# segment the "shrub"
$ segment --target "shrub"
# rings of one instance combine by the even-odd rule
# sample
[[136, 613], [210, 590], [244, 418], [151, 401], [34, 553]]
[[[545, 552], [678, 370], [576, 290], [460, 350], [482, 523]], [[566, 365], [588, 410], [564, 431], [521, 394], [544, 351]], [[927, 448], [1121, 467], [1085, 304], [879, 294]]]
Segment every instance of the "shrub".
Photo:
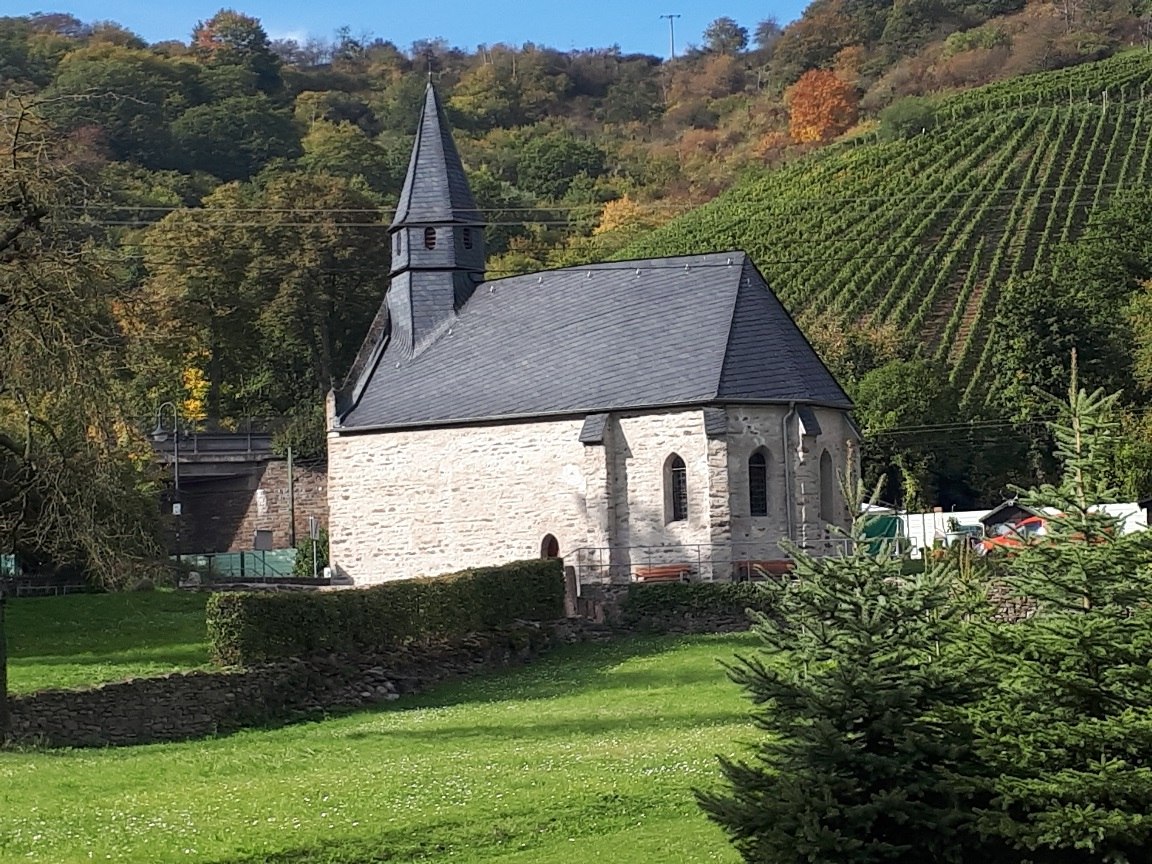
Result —
[[886, 140], [894, 140], [908, 138], [930, 130], [937, 124], [937, 101], [927, 97], [909, 96], [894, 102], [880, 112], [881, 134]]
[[960, 53], [976, 49], [990, 49], [1011, 44], [1011, 37], [1000, 27], [991, 23], [987, 23], [981, 26], [967, 30], [953, 33], [945, 40], [943, 48], [943, 57], [948, 58]]
[[319, 538], [315, 541], [308, 537], [304, 537], [297, 542], [292, 575], [297, 578], [313, 578], [314, 574], [313, 561], [313, 546], [316, 553], [315, 574], [322, 574], [324, 569], [329, 564], [329, 554], [328, 531], [322, 527], [319, 532]]
[[360, 590], [296, 593], [221, 593], [213, 595], [208, 602], [207, 625], [214, 661], [227, 665], [245, 665], [283, 658], [330, 653], [373, 653], [424, 638], [457, 636], [507, 625], [518, 619], [546, 620], [562, 616], [564, 587], [560, 560], [518, 562], [429, 578], [396, 581]]
[[678, 583], [632, 584], [621, 603], [621, 616], [624, 623], [630, 625], [659, 626], [660, 623], [690, 617], [721, 616], [736, 616], [744, 614], [748, 608], [767, 614], [771, 609], [770, 596], [759, 583], [717, 583]]

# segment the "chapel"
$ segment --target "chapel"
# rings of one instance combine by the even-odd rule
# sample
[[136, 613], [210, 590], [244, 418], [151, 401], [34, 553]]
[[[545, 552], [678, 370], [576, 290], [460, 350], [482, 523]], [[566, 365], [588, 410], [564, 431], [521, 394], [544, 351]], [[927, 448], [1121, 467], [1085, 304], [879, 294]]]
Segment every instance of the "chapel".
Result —
[[534, 557], [562, 557], [585, 579], [632, 579], [672, 568], [687, 579], [722, 580], [746, 576], [750, 563], [783, 560], [782, 539], [822, 554], [837, 551], [834, 528], [846, 526], [850, 517], [839, 479], [859, 459], [849, 400], [745, 252], [737, 251], [602, 263], [485, 280], [485, 217], [478, 211], [435, 88], [429, 82], [404, 187], [390, 228], [391, 270], [385, 297], [348, 379], [328, 400], [328, 481], [330, 561], [334, 574], [357, 585], [428, 575]]

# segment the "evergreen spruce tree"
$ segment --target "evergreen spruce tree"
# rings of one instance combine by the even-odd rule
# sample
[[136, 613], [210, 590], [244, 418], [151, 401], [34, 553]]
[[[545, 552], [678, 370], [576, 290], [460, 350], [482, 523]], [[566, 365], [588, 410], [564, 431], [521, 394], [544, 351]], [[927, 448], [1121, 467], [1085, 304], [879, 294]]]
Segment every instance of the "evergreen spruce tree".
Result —
[[754, 723], [764, 733], [749, 761], [720, 761], [727, 788], [696, 793], [707, 816], [723, 827], [746, 862], [834, 862], [840, 864], [859, 862], [946, 862], [970, 860], [977, 843], [970, 824], [973, 808], [952, 778], [971, 773], [972, 740], [962, 714], [948, 709], [976, 697], [980, 682], [966, 677], [949, 648], [960, 632], [966, 592], [960, 591], [955, 560], [933, 563], [921, 574], [903, 575], [902, 560], [864, 538], [865, 517], [859, 517], [848, 535], [853, 552], [842, 557], [814, 558], [792, 549], [797, 565], [795, 578], [765, 587], [773, 596], [774, 614], [755, 626], [764, 646], [756, 656], [739, 656], [728, 672], [756, 705]]
[[1108, 460], [1119, 427], [1115, 414], [1117, 397], [1077, 390], [1074, 364], [1067, 404], [1049, 400], [1060, 413], [1052, 428], [1063, 473], [1060, 485], [1046, 485], [1020, 497], [1023, 504], [1046, 515], [1046, 532], [1002, 563], [1006, 584], [1016, 599], [1036, 604], [1036, 612], [1024, 621], [988, 625], [986, 658], [1000, 682], [970, 713], [988, 773], [992, 805], [981, 812], [978, 826], [988, 835], [1002, 837], [1035, 862], [1152, 862], [1152, 532], [1123, 533], [1123, 518], [1103, 512], [1098, 505], [1116, 502], [1117, 493], [1106, 481]]

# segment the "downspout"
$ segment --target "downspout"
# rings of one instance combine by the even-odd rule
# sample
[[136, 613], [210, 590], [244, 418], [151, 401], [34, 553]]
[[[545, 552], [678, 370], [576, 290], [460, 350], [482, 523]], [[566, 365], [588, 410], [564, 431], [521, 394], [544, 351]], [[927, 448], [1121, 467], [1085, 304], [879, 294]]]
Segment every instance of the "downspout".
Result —
[[796, 402], [789, 402], [789, 410], [782, 420], [781, 425], [782, 453], [782, 462], [784, 470], [784, 493], [786, 512], [787, 539], [794, 542], [795, 530], [794, 496], [793, 492], [788, 430], [790, 422], [796, 415]]

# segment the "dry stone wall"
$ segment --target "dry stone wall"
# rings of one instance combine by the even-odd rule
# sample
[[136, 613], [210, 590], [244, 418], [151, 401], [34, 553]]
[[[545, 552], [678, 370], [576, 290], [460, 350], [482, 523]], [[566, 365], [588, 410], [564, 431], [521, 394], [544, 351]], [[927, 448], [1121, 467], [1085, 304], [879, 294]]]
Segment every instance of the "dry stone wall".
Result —
[[253, 726], [318, 716], [330, 711], [366, 707], [420, 691], [440, 681], [482, 670], [527, 662], [558, 642], [579, 638], [578, 627], [525, 625], [453, 641], [401, 647], [385, 655], [354, 657], [332, 655], [293, 660], [232, 671], [196, 671], [108, 684], [88, 690], [57, 690], [10, 697], [10, 742], [56, 747], [120, 746], [194, 739]]

